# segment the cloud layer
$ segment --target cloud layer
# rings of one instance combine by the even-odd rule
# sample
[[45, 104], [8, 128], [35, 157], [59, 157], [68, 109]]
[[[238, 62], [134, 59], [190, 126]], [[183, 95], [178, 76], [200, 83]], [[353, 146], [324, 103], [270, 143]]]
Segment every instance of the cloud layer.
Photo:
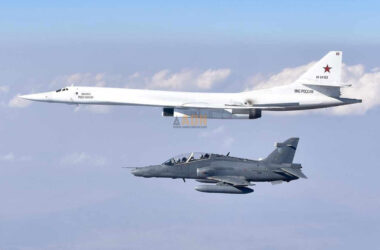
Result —
[[210, 89], [217, 83], [221, 82], [227, 78], [231, 73], [231, 69], [217, 69], [215, 70], [211, 69], [201, 72], [193, 70], [183, 70], [179, 72], [173, 73], [166, 69], [156, 73], [151, 77], [145, 78], [147, 88], [159, 88], [183, 90], [184, 89]]
[[363, 114], [372, 108], [377, 107], [380, 103], [380, 68], [375, 68], [368, 72], [365, 71], [365, 67], [362, 65], [347, 66], [345, 64], [343, 67], [343, 81], [353, 86], [349, 88], [345, 88], [341, 91], [343, 96], [352, 97], [363, 100], [362, 104], [344, 106], [333, 109], [333, 112], [339, 114]]
[[311, 63], [304, 65], [292, 68], [285, 68], [281, 71], [279, 73], [268, 75], [270, 76], [265, 76], [261, 74], [257, 74], [249, 78], [248, 83], [248, 90], [257, 89], [261, 89], [270, 88], [278, 86], [281, 86], [293, 83], [293, 82], [311, 67], [315, 62], [311, 62]]
[[28, 161], [32, 159], [28, 156], [23, 155], [25, 156], [16, 155], [15, 153], [11, 152], [4, 154], [0, 154], [0, 162], [11, 162]]
[[9, 87], [5, 85], [0, 85], [0, 93], [7, 93], [9, 91]]
[[91, 155], [85, 152], [76, 152], [64, 156], [60, 161], [61, 165], [70, 166], [79, 166], [85, 164], [93, 165], [98, 166], [102, 166], [106, 164], [107, 163], [107, 159], [105, 157], [97, 155]]
[[96, 86], [100, 87], [107, 86], [120, 86], [131, 87], [138, 86], [139, 88], [170, 89], [180, 90], [189, 89], [204, 89], [204, 90], [212, 88], [216, 84], [222, 82], [230, 76], [232, 70], [224, 68], [226, 69], [208, 69], [204, 71], [185, 69], [178, 72], [172, 72], [166, 68], [150, 75], [137, 72], [127, 76], [127, 75], [99, 73], [78, 73], [60, 76], [56, 78], [51, 82], [50, 87], [55, 88], [70, 85], [75, 85]]
[[103, 73], [76, 73], [72, 74], [66, 75], [56, 77], [50, 84], [49, 87], [52, 88], [60, 88], [64, 86], [78, 85], [91, 86], [95, 86], [102, 87], [106, 85], [107, 83], [111, 82], [119, 82], [117, 81], [120, 77], [121, 76], [114, 75], [110, 75]]

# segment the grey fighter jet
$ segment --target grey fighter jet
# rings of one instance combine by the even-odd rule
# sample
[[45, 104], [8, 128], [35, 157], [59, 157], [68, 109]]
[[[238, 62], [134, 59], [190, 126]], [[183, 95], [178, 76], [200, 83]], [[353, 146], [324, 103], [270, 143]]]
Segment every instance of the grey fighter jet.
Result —
[[133, 175], [147, 178], [154, 177], [169, 178], [192, 179], [202, 183], [208, 183], [208, 185], [200, 185], [195, 188], [199, 192], [217, 193], [244, 194], [253, 192], [254, 189], [247, 187], [253, 185], [251, 182], [271, 182], [275, 184], [285, 181], [287, 182], [301, 178], [307, 178], [301, 171], [302, 166], [293, 162], [299, 138], [291, 138], [283, 142], [275, 144], [276, 148], [271, 154], [264, 159], [258, 160], [253, 160], [229, 156], [229, 154], [225, 155], [205, 153], [190, 153], [181, 155], [170, 159], [159, 165], [155, 165], [143, 167], [135, 168], [131, 171]]

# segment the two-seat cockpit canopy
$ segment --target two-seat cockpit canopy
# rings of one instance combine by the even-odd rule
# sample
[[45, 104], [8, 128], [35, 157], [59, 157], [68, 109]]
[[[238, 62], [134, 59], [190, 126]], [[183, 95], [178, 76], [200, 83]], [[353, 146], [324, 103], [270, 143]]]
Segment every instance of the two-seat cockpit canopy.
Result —
[[186, 163], [194, 161], [197, 161], [209, 159], [211, 156], [212, 155], [208, 153], [196, 152], [191, 152], [193, 153], [189, 153], [181, 154], [171, 158], [163, 163], [163, 165], [173, 166], [174, 165]]

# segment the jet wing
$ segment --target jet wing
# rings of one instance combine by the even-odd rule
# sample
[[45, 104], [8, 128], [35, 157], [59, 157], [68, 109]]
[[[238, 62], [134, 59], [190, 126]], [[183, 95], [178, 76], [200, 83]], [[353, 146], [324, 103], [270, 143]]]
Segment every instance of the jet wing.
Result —
[[282, 168], [280, 169], [288, 174], [295, 176], [299, 178], [303, 178], [307, 179], [307, 176], [304, 175], [300, 169], [288, 168]]
[[246, 177], [240, 176], [212, 176], [207, 178], [213, 180], [220, 182], [229, 184], [235, 186], [246, 186], [250, 185], [250, 181], [249, 183], [245, 178]]

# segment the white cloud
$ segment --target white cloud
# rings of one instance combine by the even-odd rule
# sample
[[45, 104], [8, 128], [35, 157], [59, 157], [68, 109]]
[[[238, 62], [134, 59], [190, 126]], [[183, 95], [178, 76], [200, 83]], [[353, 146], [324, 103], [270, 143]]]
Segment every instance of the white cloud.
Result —
[[163, 70], [154, 74], [148, 81], [147, 87], [160, 88], [166, 88], [179, 89], [184, 87], [186, 83], [190, 82], [194, 78], [193, 76], [193, 72], [188, 70], [184, 70], [180, 72], [176, 73], [172, 73], [171, 74], [169, 70]]
[[344, 66], [343, 75], [343, 79], [345, 83], [352, 84], [352, 87], [342, 89], [342, 97], [353, 97], [357, 99], [362, 99], [363, 102], [360, 104], [343, 106], [332, 109], [332, 112], [336, 114], [363, 114], [370, 109], [380, 105], [380, 69], [378, 68], [372, 69], [371, 72], [366, 72], [363, 65], [356, 65], [352, 66]]
[[16, 108], [24, 108], [30, 105], [31, 103], [32, 102], [21, 98], [17, 96], [16, 96], [10, 100], [8, 104], [9, 107]]
[[9, 153], [4, 155], [0, 155], [0, 160], [3, 161], [14, 161], [15, 159], [15, 155], [11, 152]]
[[60, 162], [61, 165], [80, 165], [85, 163], [90, 165], [101, 166], [105, 165], [107, 163], [107, 159], [105, 157], [97, 155], [91, 155], [87, 153], [83, 152], [79, 152], [81, 153], [75, 153], [69, 154], [63, 157]]
[[128, 78], [131, 79], [135, 79], [140, 77], [140, 73], [139, 72], [135, 72], [135, 73], [129, 76]]
[[[339, 114], [362, 114], [374, 107], [380, 105], [380, 98], [377, 97], [380, 95], [380, 68], [375, 68], [370, 71], [365, 71], [365, 67], [359, 64], [351, 66], [343, 65], [342, 74], [342, 81], [348, 84], [352, 84], [352, 87], [342, 89], [342, 97], [360, 99], [364, 100], [362, 104], [349, 105], [317, 111], [319, 112]], [[309, 63], [309, 64], [293, 68], [286, 68], [279, 73], [268, 76], [264, 76], [260, 74], [256, 75], [249, 79], [248, 83], [249, 89], [258, 89], [267, 88], [289, 84], [293, 82], [307, 70], [314, 63]], [[292, 114], [303, 114], [306, 112], [292, 112]]]
[[295, 81], [299, 77], [309, 68], [316, 62], [312, 62], [308, 64], [292, 68], [286, 68], [284, 69], [280, 72], [276, 74], [273, 74], [269, 76], [264, 76], [260, 74], [258, 74], [252, 77], [248, 80], [248, 88], [250, 89], [255, 88], [253, 89], [258, 89], [269, 88], [284, 85], [290, 84]]
[[162, 70], [156, 73], [151, 77], [146, 77], [145, 80], [147, 88], [155, 88], [178, 89], [192, 89], [196, 88], [201, 89], [208, 89], [212, 88], [215, 84], [223, 81], [230, 75], [231, 71], [230, 69], [220, 69], [212, 70], [214, 69], [209, 69], [203, 72], [192, 70], [183, 70], [176, 73], [171, 73], [168, 69]]
[[50, 84], [50, 88], [60, 88], [60, 87], [73, 85], [76, 86], [80, 85], [87, 86], [92, 86], [103, 87], [107, 85], [124, 84], [127, 78], [120, 75], [115, 74], [97, 73], [75, 73], [73, 74], [65, 75], [56, 77]]
[[9, 153], [1, 155], [0, 156], [0, 161], [7, 162], [23, 161], [27, 161], [31, 159], [30, 158], [29, 156], [16, 156], [13, 152], [9, 152]]
[[210, 69], [206, 71], [199, 75], [196, 81], [196, 85], [201, 89], [209, 89], [216, 83], [224, 80], [230, 75], [231, 71], [230, 69], [222, 69], [212, 70]]
[[152, 75], [148, 75], [136, 72], [128, 76], [119, 74], [93, 73], [76, 73], [57, 77], [51, 82], [50, 87], [53, 88], [58, 88], [69, 85], [97, 86], [101, 87], [108, 86], [122, 86], [129, 87], [133, 86], [141, 88], [182, 89], [210, 89], [217, 83], [221, 82], [227, 78], [228, 78], [231, 73], [231, 69], [210, 69], [203, 71], [185, 69], [178, 72], [171, 72], [168, 68], [155, 73]]
[[9, 91], [9, 87], [5, 85], [0, 85], [0, 93], [7, 93]]

